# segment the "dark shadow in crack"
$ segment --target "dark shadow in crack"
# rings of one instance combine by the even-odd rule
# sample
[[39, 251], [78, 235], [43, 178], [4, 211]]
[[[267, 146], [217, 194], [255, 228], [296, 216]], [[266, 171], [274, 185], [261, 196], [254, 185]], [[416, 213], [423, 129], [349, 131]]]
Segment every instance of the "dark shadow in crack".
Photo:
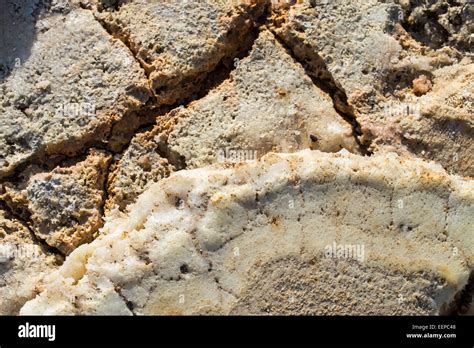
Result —
[[0, 200], [0, 210], [6, 213], [9, 218], [16, 220], [27, 229], [34, 243], [34, 244], [38, 245], [45, 254], [55, 255], [55, 260], [58, 266], [62, 265], [65, 259], [66, 255], [56, 248], [48, 244], [43, 240], [37, 237], [29, 224], [27, 219], [23, 216], [10, 207], [6, 202]]
[[448, 304], [441, 310], [440, 315], [447, 316], [469, 315], [470, 307], [474, 306], [472, 305], [474, 294], [474, 271], [471, 271], [468, 281], [464, 288], [456, 294], [454, 300], [449, 304]]
[[124, 4], [124, 3], [131, 2], [130, 0], [99, 0], [98, 3], [98, 9], [101, 11], [115, 11], [119, 10], [120, 6]]
[[461, 2], [456, 0], [438, 1], [432, 1], [412, 0], [404, 9], [404, 19], [401, 24], [408, 33], [418, 42], [433, 49], [439, 49], [448, 46], [454, 46], [460, 51], [466, 53], [473, 53], [473, 42], [472, 38], [469, 34], [473, 27], [472, 20], [474, 13], [474, 6], [472, 6], [472, 1]]
[[361, 126], [358, 122], [353, 107], [349, 104], [347, 95], [341, 85], [337, 82], [329, 71], [324, 61], [317, 52], [301, 50], [295, 45], [281, 37], [275, 30], [271, 30], [276, 39], [285, 49], [292, 58], [303, 67], [308, 77], [312, 80], [313, 84], [331, 97], [334, 106], [334, 110], [347, 122], [351, 125], [353, 136], [362, 154], [370, 156], [372, 154], [369, 150], [371, 143], [361, 143], [360, 136], [362, 135]]
[[49, 6], [50, 1], [32, 0], [0, 0], [0, 83], [4, 81], [14, 70], [20, 67], [28, 58], [30, 54], [32, 46], [36, 36], [36, 22], [40, 13], [44, 8]]

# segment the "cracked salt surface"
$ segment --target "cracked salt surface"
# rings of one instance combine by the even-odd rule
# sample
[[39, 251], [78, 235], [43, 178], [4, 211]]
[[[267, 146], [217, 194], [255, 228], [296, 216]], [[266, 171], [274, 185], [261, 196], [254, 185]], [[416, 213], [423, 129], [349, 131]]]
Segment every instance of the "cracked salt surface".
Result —
[[[0, 144], [5, 143], [0, 154], [0, 246], [16, 241], [24, 250], [40, 245], [42, 252], [35, 256], [21, 253], [1, 264], [5, 271], [0, 288], [0, 314], [36, 314], [462, 314], [471, 313], [473, 232], [473, 135], [469, 100], [473, 63], [465, 48], [465, 14], [460, 6], [449, 7], [443, 18], [461, 17], [460, 30], [446, 26], [447, 44], [441, 49], [437, 37], [426, 43], [411, 9], [390, 2], [327, 3], [324, 11], [316, 11], [310, 0], [281, 6], [262, 0], [243, 4], [207, 1], [196, 4], [169, 1], [163, 6], [140, 0], [130, 1], [107, 9], [105, 0], [53, 2], [46, 8], [31, 0], [13, 14], [29, 28], [17, 43], [22, 46], [20, 63], [2, 71], [0, 83]], [[324, 248], [335, 243], [343, 246], [364, 245], [364, 260], [324, 257]], [[245, 165], [218, 155], [225, 149], [258, 155]], [[408, 100], [418, 107], [418, 115], [387, 113]], [[54, 189], [43, 191], [41, 183], [55, 182]], [[443, 19], [432, 16], [425, 29]], [[416, 11], [433, 11], [420, 4]], [[423, 162], [417, 156], [443, 165]], [[295, 153], [275, 155], [270, 152]]]

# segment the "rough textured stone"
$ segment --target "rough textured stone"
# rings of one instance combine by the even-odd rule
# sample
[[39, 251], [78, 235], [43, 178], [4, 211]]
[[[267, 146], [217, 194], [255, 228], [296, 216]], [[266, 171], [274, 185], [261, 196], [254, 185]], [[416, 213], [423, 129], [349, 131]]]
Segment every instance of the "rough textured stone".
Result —
[[154, 129], [145, 133], [139, 134], [133, 138], [127, 149], [121, 157], [111, 168], [108, 185], [108, 190], [109, 198], [107, 202], [107, 209], [111, 210], [117, 207], [121, 210], [125, 210], [126, 206], [134, 202], [137, 197], [141, 193], [152, 184], [169, 175], [177, 169], [182, 169], [182, 167], [171, 164], [170, 159], [165, 153], [165, 144], [159, 140], [158, 128]]
[[0, 315], [17, 315], [21, 307], [26, 301], [31, 299], [42, 290], [44, 277], [51, 271], [56, 268], [61, 259], [47, 252], [39, 246], [32, 236], [27, 227], [4, 210], [0, 208]]
[[[464, 287], [474, 266], [474, 235], [473, 230], [474, 182], [449, 175], [439, 166], [418, 160], [407, 160], [393, 154], [365, 157], [349, 154], [334, 154], [305, 150], [294, 154], [268, 154], [260, 161], [228, 168], [209, 168], [181, 171], [151, 186], [125, 214], [121, 213], [109, 218], [100, 237], [90, 244], [81, 246], [71, 254], [60, 269], [51, 276], [51, 283], [41, 294], [22, 308], [21, 314], [247, 314], [437, 314], [445, 312], [455, 297]], [[357, 253], [329, 253], [328, 248], [335, 246], [357, 246]]]
[[404, 10], [404, 21], [408, 31], [415, 39], [430, 47], [436, 48], [440, 48], [444, 46], [453, 46], [462, 51], [473, 53], [474, 38], [472, 34], [474, 31], [474, 8], [471, 0], [462, 0], [454, 2], [440, 1], [434, 1], [424, 2], [400, 0], [399, 2]]
[[474, 217], [473, 20], [471, 1], [342, 0], [3, 0], [0, 13], [0, 314], [62, 314], [474, 314]]
[[111, 157], [102, 151], [91, 150], [88, 156], [79, 162], [69, 162], [48, 172], [42, 172], [41, 168], [35, 167], [30, 168], [24, 173], [25, 179], [19, 184], [15, 185], [11, 183], [5, 185], [5, 193], [2, 198], [14, 209], [31, 221], [31, 228], [37, 237], [66, 254], [69, 253], [82, 243], [91, 241], [102, 225], [102, 215], [105, 197], [104, 187], [107, 176], [107, 170]]
[[[471, 9], [465, 0], [449, 6], [445, 1], [431, 1], [432, 6], [424, 5], [415, 6], [403, 0], [399, 6], [395, 1], [317, 1], [302, 1], [286, 11], [276, 9], [274, 17], [274, 31], [285, 41], [315, 80], [331, 90], [339, 110], [353, 116], [361, 126], [362, 142], [372, 142], [371, 151], [393, 151], [408, 155], [412, 153], [427, 159], [437, 160], [451, 172], [473, 177], [473, 162], [474, 130], [472, 122], [473, 109], [472, 58], [468, 51], [472, 22]], [[464, 103], [450, 104], [443, 97], [464, 98]], [[446, 84], [447, 78], [453, 88], [464, 96], [457, 96]], [[445, 103], [449, 104], [439, 114], [436, 110]], [[436, 19], [426, 13], [436, 13]], [[447, 144], [440, 152], [440, 144]], [[456, 146], [455, 141], [462, 146], [461, 150]], [[452, 131], [457, 133], [453, 142]]]
[[254, 26], [254, 20], [261, 16], [268, 2], [264, 0], [244, 1], [224, 1], [216, 0], [194, 1], [184, 1], [180, 0], [164, 1], [135, 0], [131, 1], [105, 2], [119, 9], [100, 12], [98, 16], [105, 24], [113, 35], [122, 38], [128, 45], [147, 72], [151, 85], [160, 104], [173, 104], [187, 98], [201, 88], [201, 83], [210, 71], [214, 70], [223, 59], [235, 56], [239, 48], [244, 48], [249, 39], [249, 34]]
[[[35, 27], [36, 35], [27, 59], [13, 69], [0, 85], [0, 178], [11, 174], [20, 164], [33, 161], [41, 162], [46, 157], [59, 154], [72, 156], [80, 153], [93, 144], [105, 144], [115, 149], [129, 139], [124, 133], [129, 133], [131, 129], [124, 129], [119, 122], [126, 119], [128, 128], [136, 121], [131, 113], [143, 106], [149, 97], [146, 77], [139, 65], [124, 44], [118, 40], [112, 39], [95, 19], [90, 11], [75, 9], [66, 14], [58, 13], [44, 14], [37, 22]], [[8, 2], [6, 6], [13, 6], [13, 2]]]
[[420, 106], [419, 116], [401, 118], [399, 125], [402, 135], [401, 140], [411, 152], [421, 157], [432, 159], [441, 164], [450, 171], [474, 177], [474, 64], [461, 64], [436, 70], [433, 75], [433, 87], [431, 91], [421, 97], [418, 102]]
[[269, 151], [292, 152], [306, 148], [319, 149], [323, 151], [336, 152], [343, 148], [353, 152], [359, 151], [351, 127], [334, 109], [331, 98], [312, 83], [300, 65], [294, 62], [269, 31], [263, 31], [258, 38], [248, 56], [235, 64], [236, 68], [228, 79], [202, 99], [192, 103], [189, 107], [175, 109], [167, 117], [158, 118], [157, 125], [153, 130], [136, 136], [120, 161], [111, 182], [111, 205], [118, 204], [121, 208], [128, 204], [150, 184], [166, 176], [175, 169], [195, 168], [218, 162], [237, 162], [256, 159]]

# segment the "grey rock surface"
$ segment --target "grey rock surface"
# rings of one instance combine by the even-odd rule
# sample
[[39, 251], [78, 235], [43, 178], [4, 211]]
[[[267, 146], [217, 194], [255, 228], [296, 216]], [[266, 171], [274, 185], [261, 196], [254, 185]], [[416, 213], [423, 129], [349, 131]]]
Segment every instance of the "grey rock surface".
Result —
[[25, 178], [19, 184], [11, 183], [5, 184], [3, 189], [5, 193], [0, 196], [14, 211], [31, 221], [31, 228], [38, 239], [43, 240], [49, 245], [60, 250], [63, 254], [68, 254], [81, 244], [92, 241], [102, 224], [102, 215], [105, 202], [105, 185], [107, 178], [108, 167], [111, 159], [110, 155], [93, 149], [82, 161], [65, 163], [49, 171], [43, 171], [37, 167], [30, 167], [25, 173]]
[[255, 22], [263, 13], [268, 2], [264, 0], [244, 1], [221, 1], [217, 0], [191, 1], [174, 0], [170, 1], [156, 1], [139, 0], [120, 2], [111, 10], [101, 12], [98, 16], [105, 24], [113, 35], [121, 38], [126, 42], [148, 74], [152, 88], [160, 104], [173, 104], [187, 98], [190, 94], [195, 93], [202, 87], [202, 82], [210, 72], [214, 70], [222, 60], [235, 56], [235, 52], [245, 48]]
[[157, 125], [152, 130], [136, 136], [118, 164], [111, 180], [111, 206], [117, 205], [121, 208], [130, 203], [152, 183], [158, 181], [176, 169], [190, 169], [218, 163], [237, 163], [257, 159], [270, 151], [283, 152], [294, 152], [306, 148], [317, 149], [328, 152], [336, 152], [343, 149], [353, 152], [359, 152], [350, 124], [338, 115], [329, 96], [313, 84], [299, 64], [295, 62], [269, 31], [261, 31], [248, 56], [240, 61], [236, 59], [236, 67], [228, 79], [206, 96], [184, 108], [175, 109], [165, 117], [157, 119]]
[[0, 314], [206, 314], [437, 315], [474, 314], [474, 265], [474, 117], [473, 8], [469, 1], [339, 0], [2, 0], [0, 14]]
[[[367, 144], [370, 151], [393, 151], [409, 156], [415, 154], [429, 160], [437, 160], [451, 172], [473, 177], [472, 154], [474, 143], [472, 81], [472, 38], [469, 34], [472, 24], [472, 7], [466, 1], [450, 5], [443, 1], [431, 1], [432, 6], [424, 5], [415, 6], [411, 1], [317, 1], [302, 1], [288, 9], [283, 10], [276, 8], [274, 12], [274, 31], [291, 49], [298, 60], [304, 63], [309, 74], [332, 92], [337, 108], [357, 121], [362, 142]], [[446, 84], [446, 78], [454, 78], [452, 71], [456, 71], [456, 81], [465, 81], [463, 86], [453, 86], [463, 97], [465, 101], [454, 106], [444, 101], [440, 103], [450, 105], [449, 111], [438, 113], [440, 99], [429, 92], [434, 88], [447, 96], [455, 94]], [[435, 144], [446, 144], [442, 149]], [[440, 77], [450, 69], [445, 78]]]
[[93, 144], [106, 144], [115, 149], [124, 140], [120, 138], [120, 129], [113, 129], [117, 123], [145, 104], [149, 97], [146, 77], [139, 65], [123, 43], [110, 37], [89, 11], [76, 9], [65, 15], [52, 13], [39, 20], [36, 24], [37, 35], [28, 58], [12, 71], [0, 85], [0, 177], [11, 175], [19, 165], [33, 161], [40, 162], [53, 155], [66, 155], [71, 156], [79, 154]]

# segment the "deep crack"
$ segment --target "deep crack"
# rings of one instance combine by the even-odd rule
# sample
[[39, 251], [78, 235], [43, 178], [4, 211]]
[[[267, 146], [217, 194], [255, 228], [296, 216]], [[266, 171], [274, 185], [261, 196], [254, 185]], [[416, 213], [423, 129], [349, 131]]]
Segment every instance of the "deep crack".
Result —
[[123, 300], [127, 308], [132, 314], [134, 316], [136, 316], [136, 314], [134, 311], [135, 307], [133, 303], [124, 296], [121, 290], [122, 290], [120, 286], [115, 286], [114, 288], [119, 297]]
[[457, 293], [454, 298], [452, 302], [447, 305], [445, 309], [440, 311], [440, 315], [450, 316], [463, 315], [467, 314], [472, 304], [474, 295], [474, 270], [472, 270], [469, 277], [468, 281], [464, 288]]
[[0, 201], [0, 208], [9, 213], [12, 217], [20, 222], [29, 232], [32, 239], [36, 245], [40, 246], [41, 250], [47, 254], [52, 254], [58, 257], [55, 259], [58, 261], [60, 266], [63, 263], [66, 257], [67, 256], [58, 249], [53, 246], [49, 245], [45, 240], [38, 237], [32, 229], [28, 221], [25, 220], [21, 215], [17, 213], [4, 201]]
[[134, 59], [139, 65], [147, 78], [148, 83], [148, 87], [151, 91], [152, 89], [150, 83], [150, 79], [149, 72], [141, 59], [137, 58], [136, 52], [133, 51], [131, 47], [130, 39], [129, 35], [124, 34], [120, 35], [117, 34], [113, 32], [110, 26], [103, 20], [99, 18], [94, 15], [95, 20], [99, 23], [106, 32], [112, 37], [122, 42], [127, 48]]
[[109, 181], [110, 173], [113, 162], [114, 159], [112, 158], [107, 165], [107, 168], [105, 169], [103, 186], [102, 189], [103, 192], [102, 199], [100, 206], [100, 214], [102, 218], [102, 227], [104, 222], [105, 210], [105, 206], [107, 202], [109, 199], [109, 189], [108, 191], [109, 185]]
[[306, 61], [304, 57], [300, 57], [296, 54], [291, 46], [270, 27], [270, 30], [276, 39], [285, 49], [288, 54], [292, 57], [294, 61], [300, 64], [304, 69], [308, 77], [312, 80], [313, 84], [330, 96], [333, 102], [334, 108], [338, 115], [351, 125], [352, 129], [352, 134], [354, 139], [358, 145], [359, 149], [363, 155], [370, 155], [373, 153], [369, 150], [371, 143], [361, 143], [360, 138], [363, 134], [361, 130], [361, 126], [357, 120], [353, 107], [349, 105], [347, 95], [339, 83], [337, 83], [333, 76], [329, 71], [323, 60], [316, 52], [312, 52], [312, 59], [318, 61], [318, 66], [325, 76], [325, 78], [321, 78], [321, 73], [315, 74], [312, 69]]
[[216, 275], [216, 277], [214, 277], [214, 280], [218, 289], [226, 293], [231, 296], [235, 299], [238, 299], [238, 296], [233, 291], [222, 286], [222, 283], [221, 285], [219, 279]]

